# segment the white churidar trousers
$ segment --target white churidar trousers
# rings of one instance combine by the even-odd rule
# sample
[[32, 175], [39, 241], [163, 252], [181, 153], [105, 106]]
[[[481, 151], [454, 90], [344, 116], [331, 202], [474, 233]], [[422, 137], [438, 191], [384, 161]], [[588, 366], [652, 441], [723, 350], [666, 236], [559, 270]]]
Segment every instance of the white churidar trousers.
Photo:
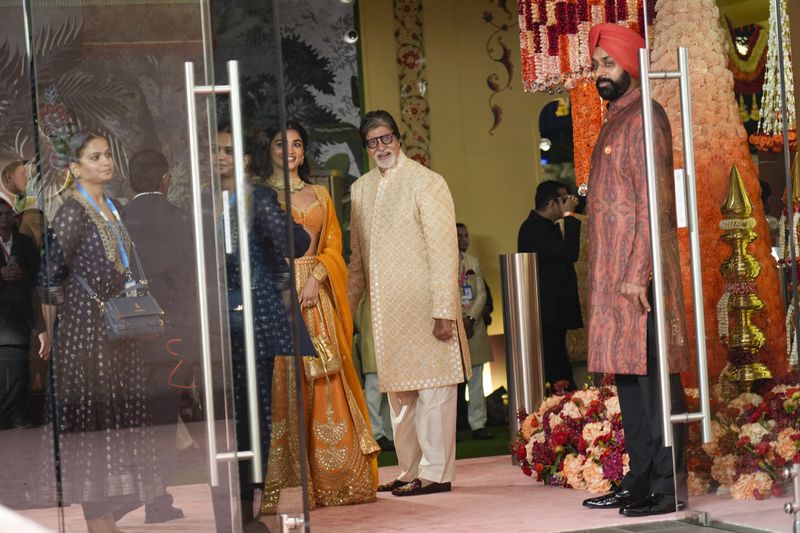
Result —
[[456, 408], [457, 386], [452, 385], [414, 391], [388, 392], [395, 446], [401, 472], [397, 479], [404, 481], [411, 481], [417, 478], [438, 483], [453, 482], [455, 466], [456, 430]]

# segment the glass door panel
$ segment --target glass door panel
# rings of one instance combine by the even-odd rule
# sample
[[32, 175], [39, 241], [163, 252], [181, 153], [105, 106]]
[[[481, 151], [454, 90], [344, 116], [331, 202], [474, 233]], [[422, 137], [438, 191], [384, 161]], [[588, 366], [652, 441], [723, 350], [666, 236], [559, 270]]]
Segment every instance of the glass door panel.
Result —
[[[85, 531], [90, 523], [113, 520], [121, 527], [160, 530], [168, 525], [176, 529], [235, 531], [241, 530], [236, 442], [225, 257], [222, 239], [216, 151], [216, 112], [214, 98], [194, 97], [195, 113], [189, 114], [184, 63], [194, 63], [193, 84], [210, 87], [214, 82], [207, 1], [178, 2], [33, 2], [28, 25], [33, 35], [36, 139], [41, 153], [26, 195], [44, 214], [47, 237], [44, 242], [42, 288], [48, 300], [54, 337], [45, 424], [39, 434], [47, 460], [40, 476], [51, 476], [53, 497], [35, 502], [63, 509], [63, 531]], [[110, 340], [103, 317], [105, 301], [128, 292], [153, 296], [163, 311], [164, 331], [156, 337]], [[146, 288], [126, 289], [126, 278], [147, 282]]]
[[35, 168], [36, 138], [31, 90], [29, 34], [26, 30], [26, 9], [22, 0], [0, 2], [0, 87], [0, 113], [3, 125], [0, 135], [0, 238], [11, 241], [11, 247], [0, 255], [0, 396], [0, 467], [6, 480], [0, 485], [0, 505], [48, 529], [57, 530], [64, 515], [51, 503], [57, 501], [55, 468], [41, 473], [41, 464], [54, 465], [54, 455], [42, 437], [47, 423], [44, 414], [47, 407], [50, 362], [39, 355], [48, 353], [41, 346], [44, 321], [42, 316], [39, 294], [35, 287], [41, 263], [43, 219], [36, 205], [26, 202], [25, 188], [37, 184]]

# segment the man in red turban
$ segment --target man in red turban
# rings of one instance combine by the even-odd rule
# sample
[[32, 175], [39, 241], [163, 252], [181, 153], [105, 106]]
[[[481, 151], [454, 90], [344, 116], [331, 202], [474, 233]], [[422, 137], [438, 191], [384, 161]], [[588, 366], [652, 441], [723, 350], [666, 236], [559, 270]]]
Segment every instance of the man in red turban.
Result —
[[[592, 508], [618, 508], [625, 516], [644, 516], [674, 512], [683, 506], [675, 498], [675, 471], [681, 472], [685, 426], [674, 425], [675, 457], [677, 462], [674, 466], [672, 450], [663, 446], [662, 426], [654, 316], [651, 310], [651, 250], [638, 53], [646, 44], [637, 33], [615, 24], [600, 24], [591, 29], [589, 36], [594, 78], [600, 96], [608, 102], [608, 111], [591, 158], [589, 209], [589, 273], [588, 370], [615, 375], [630, 470], [618, 488], [609, 494], [585, 500], [583, 505]], [[683, 308], [677, 245], [671, 133], [668, 119], [662, 107], [653, 101], [653, 136], [658, 188], [662, 253], [665, 281], [664, 294], [667, 304], [663, 310], [667, 322], [672, 412], [682, 412], [684, 395], [678, 373], [687, 367], [684, 326], [680, 312]]]

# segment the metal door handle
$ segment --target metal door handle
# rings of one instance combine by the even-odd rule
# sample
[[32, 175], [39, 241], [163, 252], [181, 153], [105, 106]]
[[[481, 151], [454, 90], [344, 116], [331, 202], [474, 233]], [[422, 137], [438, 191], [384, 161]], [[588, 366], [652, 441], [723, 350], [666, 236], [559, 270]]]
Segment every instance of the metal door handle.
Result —
[[[649, 52], [647, 48], [640, 49], [639, 54], [646, 168], [653, 269], [653, 286], [658, 354], [664, 447], [673, 446], [672, 423], [684, 423], [700, 421], [702, 425], [703, 442], [711, 442], [711, 416], [707, 361], [699, 239], [699, 229], [696, 196], [695, 170], [692, 133], [688, 49], [680, 47], [678, 51], [678, 71], [651, 72], [649, 68]], [[681, 119], [683, 136], [685, 193], [689, 228], [692, 271], [692, 282], [695, 316], [696, 350], [700, 412], [671, 414], [671, 395], [669, 385], [669, 362], [667, 346], [667, 333], [663, 297], [664, 278], [661, 261], [661, 249], [658, 202], [658, 185], [654, 151], [652, 101], [650, 86], [650, 79], [678, 79], [680, 84]]]
[[[244, 152], [238, 65], [237, 61], [227, 61], [229, 85], [197, 86], [194, 82], [194, 68], [192, 62], [185, 62], [185, 77], [190, 143], [190, 151], [195, 232], [196, 262], [198, 274], [198, 296], [200, 307], [203, 377], [205, 385], [204, 405], [206, 412], [206, 427], [208, 435], [209, 472], [211, 486], [218, 486], [217, 461], [252, 459], [252, 480], [256, 483], [263, 482], [262, 454], [260, 438], [259, 407], [257, 385], [251, 274], [248, 235], [249, 207], [245, 199], [249, 187], [244, 168]], [[204, 238], [202, 219], [201, 184], [197, 133], [195, 95], [228, 94], [230, 99], [231, 123], [234, 157], [235, 184], [239, 199], [236, 203], [239, 238], [240, 268], [244, 325], [247, 396], [250, 428], [250, 451], [217, 453], [212, 379], [208, 300], [205, 285], [206, 273], [203, 248]], [[230, 239], [226, 239], [226, 249], [230, 247]], [[227, 231], [231, 229], [228, 215]]]
[[208, 460], [210, 484], [216, 487], [219, 483], [216, 458], [217, 452], [216, 444], [215, 415], [213, 393], [211, 350], [210, 343], [210, 323], [206, 281], [203, 216], [202, 217], [201, 179], [200, 172], [196, 106], [195, 99], [194, 67], [192, 62], [185, 62], [184, 67], [188, 121], [188, 126], [192, 191], [192, 199], [197, 277], [197, 286], [200, 320], [202, 368], [204, 387], [204, 404], [208, 442]]

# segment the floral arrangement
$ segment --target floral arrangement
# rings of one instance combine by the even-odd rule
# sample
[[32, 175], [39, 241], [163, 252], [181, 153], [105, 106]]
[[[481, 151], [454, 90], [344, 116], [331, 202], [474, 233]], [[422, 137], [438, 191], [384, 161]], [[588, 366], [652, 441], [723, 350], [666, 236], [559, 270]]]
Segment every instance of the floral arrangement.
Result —
[[[755, 283], [764, 308], [753, 320], [764, 333], [766, 342], [760, 357], [777, 377], [786, 373], [786, 330], [784, 326], [785, 312], [777, 269], [773, 268], [770, 232], [761, 202], [757, 201], [761, 194], [758, 171], [753, 161], [734, 92], [734, 80], [729, 68], [728, 31], [720, 25], [719, 10], [714, 0], [692, 0], [692, 9], [687, 10], [685, 0], [661, 0], [657, 3], [654, 27], [651, 36], [653, 46], [651, 67], [653, 71], [677, 70], [677, 47], [687, 47], [689, 55], [698, 217], [702, 222], [699, 229], [706, 327], [708, 333], [718, 330], [716, 305], [726, 290], [726, 281], [720, 274], [720, 266], [730, 254], [730, 246], [720, 238], [721, 207], [725, 202], [729, 188], [731, 168], [736, 164], [748, 196], [752, 201], [757, 239], [748, 245], [748, 250], [763, 267]], [[678, 84], [674, 82], [652, 84], [652, 96], [665, 110], [671, 123], [674, 167], [683, 168], [682, 128]], [[694, 321], [693, 297], [691, 290], [692, 269], [689, 259], [689, 233], [681, 228], [678, 232], [687, 324]], [[709, 334], [707, 340], [709, 375], [718, 377], [728, 361], [728, 350], [718, 336]], [[686, 383], [696, 383], [693, 357], [692, 368], [684, 377]], [[688, 330], [688, 345], [694, 348], [694, 330]]]
[[572, 105], [572, 116], [573, 124], [579, 127], [573, 127], [574, 160], [576, 185], [579, 190], [585, 189], [588, 185], [592, 153], [601, 129], [605, 108], [593, 82], [584, 80], [577, 83], [570, 93]]
[[[552, 91], [562, 87], [571, 90], [579, 80], [589, 79], [591, 72], [591, 59], [588, 46], [588, 35], [591, 27], [599, 23], [619, 23], [641, 33], [644, 25], [644, 0], [519, 0], [518, 5], [523, 78], [526, 90], [533, 92]], [[651, 21], [655, 12], [655, 0], [646, 0]]]
[[[788, 13], [786, 0], [780, 0], [780, 10], [776, 10], [775, 2], [770, 2], [770, 14], [769, 39], [767, 53], [766, 71], [764, 80], [762, 106], [758, 132], [750, 136], [750, 140], [760, 151], [779, 152], [783, 151], [782, 114], [780, 92], [781, 76], [779, 66], [779, 54], [782, 54], [787, 107], [787, 120], [788, 142], [791, 151], [796, 151], [797, 147], [795, 111], [795, 103]], [[781, 46], [778, 45], [778, 16], [781, 23]]]
[[[743, 500], [782, 496], [787, 481], [781, 474], [784, 465], [800, 461], [800, 389], [796, 374], [768, 382], [761, 394], [748, 392], [730, 395], [730, 387], [719, 383], [712, 388], [712, 442], [702, 444], [700, 424], [689, 424], [688, 429], [687, 461], [689, 494], [695, 496], [712, 492]], [[536, 412], [529, 414], [521, 410], [518, 416], [521, 426], [510, 446], [525, 475], [545, 484], [584, 490], [597, 494], [608, 492], [620, 483], [629, 467], [618, 399], [612, 377], [607, 377], [600, 387], [588, 386], [576, 392], [564, 392], [557, 383], [556, 393], [546, 398]], [[686, 402], [690, 412], [699, 411], [698, 389], [686, 389]]]
[[[793, 462], [800, 462], [800, 385], [773, 382], [762, 395], [748, 392], [740, 394], [728, 402], [724, 401], [722, 387], [717, 384], [712, 391], [712, 410], [715, 414], [712, 424], [712, 441], [706, 445], [701, 443], [699, 424], [689, 425], [688, 468], [688, 487], [690, 495], [700, 495], [715, 490], [717, 494], [730, 496], [735, 499], [744, 500], [761, 499], [782, 494], [787, 482], [782, 475], [782, 467]], [[697, 389], [688, 389], [687, 402], [690, 409], [699, 409]]]
[[628, 470], [628, 461], [617, 393], [611, 376], [599, 387], [588, 386], [575, 392], [563, 392], [567, 382], [558, 382], [555, 387], [556, 393], [546, 398], [536, 412], [529, 414], [521, 410], [518, 416], [521, 426], [511, 445], [512, 453], [519, 459], [521, 468], [524, 474], [546, 484], [586, 490], [595, 493], [607, 492], [617, 485]]

